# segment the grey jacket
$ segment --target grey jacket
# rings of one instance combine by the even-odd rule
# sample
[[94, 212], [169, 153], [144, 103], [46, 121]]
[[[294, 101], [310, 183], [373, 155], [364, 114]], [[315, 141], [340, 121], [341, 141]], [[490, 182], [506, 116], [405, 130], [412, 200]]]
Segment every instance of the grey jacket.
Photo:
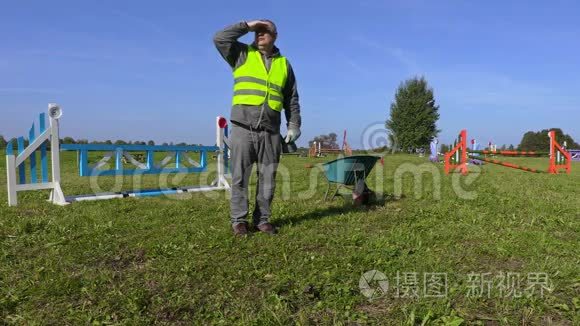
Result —
[[[214, 37], [214, 44], [222, 56], [228, 63], [233, 70], [245, 63], [249, 46], [236, 40], [249, 32], [249, 27], [244, 21], [230, 26], [221, 31], [217, 32]], [[234, 105], [231, 111], [231, 121], [251, 127], [256, 129], [261, 128], [279, 134], [281, 121], [281, 113], [271, 109], [266, 102], [260, 106]], [[301, 122], [299, 98], [294, 73], [288, 59], [287, 70], [288, 74], [286, 83], [283, 89], [284, 100], [283, 105], [284, 111], [289, 127], [293, 127], [300, 128]], [[261, 55], [268, 71], [273, 57], [280, 55], [279, 49], [276, 46], [271, 56]]]

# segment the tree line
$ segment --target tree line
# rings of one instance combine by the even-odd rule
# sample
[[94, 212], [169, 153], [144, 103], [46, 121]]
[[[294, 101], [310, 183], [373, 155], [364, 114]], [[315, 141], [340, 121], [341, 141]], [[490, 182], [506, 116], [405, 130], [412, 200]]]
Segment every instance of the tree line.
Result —
[[528, 151], [546, 151], [550, 148], [548, 147], [549, 141], [549, 137], [548, 133], [550, 130], [554, 130], [556, 135], [556, 139], [559, 144], [563, 146], [566, 142], [567, 148], [574, 149], [580, 149], [580, 144], [576, 143], [573, 138], [569, 135], [564, 133], [560, 128], [552, 128], [550, 129], [544, 129], [537, 132], [529, 131], [524, 134], [520, 143], [518, 147], [519, 150]]
[[312, 146], [315, 141], [317, 144], [320, 143], [321, 148], [334, 149], [338, 149], [340, 148], [337, 142], [337, 137], [338, 137], [336, 133], [331, 133], [327, 135], [320, 135], [315, 137], [311, 140], [309, 142], [309, 147], [313, 147]]
[[[500, 151], [509, 150], [520, 150], [519, 147], [520, 146], [515, 146], [512, 144], [508, 144], [510, 145], [503, 144], [502, 146], [498, 147], [497, 146], [497, 150], [502, 150]], [[445, 144], [441, 144], [440, 149], [439, 151], [442, 153], [448, 152], [452, 149], [453, 145], [451, 144], [449, 145]], [[480, 148], [480, 150], [490, 150], [490, 148], [488, 147], [482, 147], [484, 148]], [[471, 147], [468, 143], [468, 147], [471, 148]]]

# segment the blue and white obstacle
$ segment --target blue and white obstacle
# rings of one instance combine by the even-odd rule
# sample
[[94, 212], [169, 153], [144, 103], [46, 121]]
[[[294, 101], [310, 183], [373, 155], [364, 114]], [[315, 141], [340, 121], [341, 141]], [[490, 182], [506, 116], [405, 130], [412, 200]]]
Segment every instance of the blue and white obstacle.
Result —
[[568, 150], [568, 151], [571, 155], [571, 160], [574, 161], [580, 161], [580, 149], [577, 149], [573, 150]]
[[[204, 191], [229, 190], [230, 186], [227, 180], [228, 165], [228, 131], [227, 120], [221, 116], [216, 118], [216, 146], [164, 146], [130, 145], [72, 144], [59, 144], [59, 120], [62, 115], [61, 109], [55, 104], [49, 104], [49, 129], [45, 124], [45, 113], [40, 114], [39, 134], [36, 138], [34, 123], [29, 133], [29, 145], [25, 148], [23, 136], [17, 139], [17, 153], [14, 153], [14, 143], [8, 143], [6, 151], [8, 200], [9, 206], [17, 206], [17, 192], [46, 189], [52, 190], [49, 201], [55, 204], [64, 205], [78, 201], [133, 197], [143, 197]], [[199, 173], [208, 171], [208, 153], [217, 153], [217, 177], [209, 186], [198, 186], [116, 192], [71, 196], [64, 196], [61, 186], [60, 163], [60, 151], [77, 151], [79, 159], [78, 164], [80, 176], [96, 177], [101, 176], [134, 175], [172, 173]], [[93, 165], [89, 165], [89, 152], [104, 152], [103, 158]], [[51, 182], [48, 177], [47, 143], [50, 143], [51, 166]], [[135, 152], [146, 153], [146, 163], [140, 162], [133, 156]], [[169, 153], [159, 162], [155, 163], [155, 153]], [[36, 152], [40, 152], [40, 181], [37, 177], [38, 169]], [[102, 169], [108, 166], [108, 161], [114, 157], [114, 169]], [[199, 163], [188, 156], [192, 153], [199, 153]], [[26, 175], [26, 163], [28, 159], [30, 168], [28, 181]], [[136, 168], [124, 168], [123, 159]], [[166, 167], [172, 160], [174, 167]]]

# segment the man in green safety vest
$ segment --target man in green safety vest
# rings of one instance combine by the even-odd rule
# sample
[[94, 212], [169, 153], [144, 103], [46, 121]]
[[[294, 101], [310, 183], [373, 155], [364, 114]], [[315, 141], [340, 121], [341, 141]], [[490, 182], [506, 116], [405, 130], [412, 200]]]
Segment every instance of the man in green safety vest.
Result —
[[[246, 235], [248, 231], [247, 217], [248, 213], [248, 185], [254, 163], [258, 164], [258, 178], [253, 216], [253, 224], [259, 231], [275, 235], [276, 229], [269, 221], [271, 214], [271, 205], [275, 189], [276, 172], [282, 148], [280, 133], [281, 113], [284, 108], [288, 132], [283, 142], [292, 143], [300, 136], [301, 121], [299, 99], [294, 73], [289, 62], [274, 44], [277, 37], [277, 29], [274, 23], [268, 20], [255, 20], [232, 25], [214, 35], [214, 43], [220, 53], [233, 70], [234, 84], [231, 117], [232, 126], [230, 137], [232, 182], [230, 212], [233, 230], [235, 235]], [[254, 42], [250, 45], [239, 42], [237, 38], [254, 31]]]

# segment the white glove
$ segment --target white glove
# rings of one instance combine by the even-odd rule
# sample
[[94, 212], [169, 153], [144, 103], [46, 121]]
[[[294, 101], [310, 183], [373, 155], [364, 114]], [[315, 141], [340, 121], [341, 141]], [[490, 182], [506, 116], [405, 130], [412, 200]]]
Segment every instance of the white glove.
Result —
[[289, 127], [288, 132], [285, 138], [285, 142], [288, 143], [294, 142], [300, 137], [301, 133], [300, 129], [295, 127]]

